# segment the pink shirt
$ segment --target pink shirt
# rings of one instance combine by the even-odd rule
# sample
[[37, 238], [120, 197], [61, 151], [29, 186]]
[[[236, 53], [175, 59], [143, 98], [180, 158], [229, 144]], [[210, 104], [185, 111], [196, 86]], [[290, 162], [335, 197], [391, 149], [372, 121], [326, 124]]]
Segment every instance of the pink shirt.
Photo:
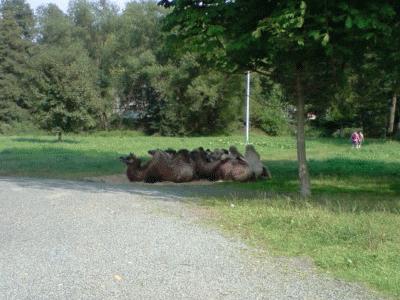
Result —
[[351, 136], [351, 138], [353, 142], [357, 142], [360, 141], [360, 137], [357, 132], [354, 132]]

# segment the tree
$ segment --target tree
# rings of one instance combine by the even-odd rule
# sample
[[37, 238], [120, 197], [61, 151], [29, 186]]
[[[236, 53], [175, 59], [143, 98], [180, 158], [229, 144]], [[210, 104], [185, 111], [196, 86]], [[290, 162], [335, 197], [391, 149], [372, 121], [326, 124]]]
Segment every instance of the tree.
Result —
[[242, 80], [241, 76], [225, 74], [215, 70], [211, 70], [202, 66], [197, 56], [192, 54], [186, 54], [181, 57], [166, 64], [161, 67], [161, 71], [158, 76], [154, 76], [153, 85], [163, 101], [163, 106], [160, 112], [160, 132], [165, 135], [206, 135], [216, 133], [228, 132], [232, 127], [233, 124], [239, 120], [242, 96], [241, 90]]
[[92, 1], [80, 0], [70, 1], [68, 11], [69, 17], [74, 26], [73, 31], [73, 39], [82, 43], [92, 61], [92, 65], [97, 68], [96, 72], [97, 78], [96, 83], [100, 98], [99, 99], [101, 110], [99, 125], [104, 129], [108, 130], [112, 110], [115, 106], [117, 95], [113, 85], [112, 70], [118, 62], [115, 52], [115, 45], [116, 37], [120, 25], [117, 6], [106, 0]]
[[28, 110], [32, 107], [31, 99], [29, 99], [29, 81], [31, 77], [31, 71], [28, 64], [32, 43], [30, 39], [33, 24], [32, 17], [32, 13], [28, 5], [23, 1], [16, 0], [14, 1], [2, 1], [0, 7], [0, 125], [9, 124], [13, 122], [22, 122], [29, 118]]
[[97, 101], [98, 95], [95, 86], [95, 79], [93, 70], [91, 67], [90, 60], [85, 51], [80, 45], [75, 43], [65, 48], [53, 46], [41, 46], [40, 51], [35, 57], [34, 61], [35, 67], [41, 75], [37, 78], [35, 83], [37, 89], [36, 93], [39, 103], [36, 115], [38, 120], [43, 128], [50, 130], [61, 130], [64, 132], [77, 132], [94, 128], [98, 125], [99, 109]]
[[[346, 1], [288, 1], [242, 0], [231, 1], [217, 0], [202, 1], [174, 0], [160, 0], [160, 5], [174, 8], [167, 17], [165, 29], [171, 32], [170, 36], [171, 48], [181, 44], [184, 50], [197, 51], [206, 60], [229, 71], [252, 69], [273, 76], [282, 86], [291, 99], [296, 99], [297, 115], [297, 152], [299, 168], [300, 190], [302, 196], [306, 197], [311, 194], [306, 157], [304, 127], [305, 104], [317, 100], [329, 101], [328, 96], [340, 83], [345, 64], [358, 53], [364, 53], [368, 44], [385, 31], [389, 29], [393, 18], [393, 9], [389, 0], [379, 6], [375, 0], [350, 3]], [[358, 36], [356, 47], [352, 43]]]
[[35, 97], [38, 103], [36, 110], [36, 118], [42, 127], [49, 130], [57, 130], [66, 132], [86, 130], [94, 128], [98, 125], [101, 114], [101, 101], [98, 101], [98, 92], [96, 88], [97, 70], [81, 42], [74, 37], [74, 25], [66, 15], [54, 5], [50, 4], [46, 7], [40, 7], [38, 21], [39, 34], [38, 39], [39, 44], [32, 59], [32, 64], [37, 73], [34, 81], [35, 91]]

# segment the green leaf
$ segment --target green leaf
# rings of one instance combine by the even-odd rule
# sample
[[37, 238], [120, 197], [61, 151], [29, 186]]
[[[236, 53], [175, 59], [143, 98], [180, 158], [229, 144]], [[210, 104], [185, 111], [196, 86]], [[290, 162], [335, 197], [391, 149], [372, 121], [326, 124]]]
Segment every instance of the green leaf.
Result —
[[301, 1], [300, 7], [302, 15], [303, 13], [304, 15], [307, 6], [305, 1]]
[[365, 29], [368, 25], [368, 20], [366, 18], [359, 16], [357, 16], [354, 20], [355, 25], [360, 29]]
[[313, 40], [318, 40], [320, 38], [320, 34], [321, 35], [319, 30], [313, 30], [309, 32], [309, 36], [313, 38], [315, 39]]
[[329, 43], [330, 38], [329, 33], [325, 33], [323, 38], [321, 42], [322, 45], [325, 46]]
[[350, 16], [347, 16], [345, 23], [346, 28], [351, 29], [353, 24], [352, 20]]
[[226, 29], [222, 26], [216, 25], [212, 25], [211, 27], [210, 25], [207, 31], [207, 34], [211, 36], [214, 36], [222, 34], [225, 30]]
[[252, 34], [253, 37], [258, 39], [259, 38], [261, 37], [262, 28], [258, 27]]

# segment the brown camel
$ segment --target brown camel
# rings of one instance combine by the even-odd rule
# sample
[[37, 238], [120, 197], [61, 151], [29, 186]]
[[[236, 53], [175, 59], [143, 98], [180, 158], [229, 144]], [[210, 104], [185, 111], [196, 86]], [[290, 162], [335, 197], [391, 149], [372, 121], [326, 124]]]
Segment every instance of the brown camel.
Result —
[[253, 178], [251, 169], [250, 168], [246, 161], [235, 159], [229, 158], [217, 168], [216, 173], [216, 178], [220, 180], [227, 180], [240, 181], [242, 182], [251, 180]]
[[206, 150], [208, 160], [213, 161], [221, 160], [227, 157], [225, 156], [229, 154], [228, 150], [224, 149], [220, 149], [216, 148], [218, 149], [214, 149], [214, 151], [210, 151], [208, 148], [207, 151]]
[[242, 182], [251, 180], [253, 178], [251, 169], [249, 165], [242, 155], [235, 146], [230, 146], [228, 154], [224, 151], [221, 157], [225, 161], [216, 169], [216, 175], [217, 179], [222, 180], [227, 180], [240, 181]]
[[201, 147], [190, 152], [190, 156], [193, 162], [194, 162], [195, 170], [196, 174], [198, 178], [207, 179], [213, 181], [217, 179], [216, 175], [216, 171], [219, 166], [225, 162], [224, 160], [214, 160], [210, 161], [207, 156], [207, 152], [202, 149]]
[[181, 155], [177, 155], [171, 158], [170, 154], [159, 150], [151, 151], [152, 159], [142, 166], [140, 159], [131, 154], [130, 156], [121, 159], [127, 166], [127, 176], [130, 181], [136, 181], [155, 182], [160, 181], [183, 182], [187, 182], [192, 180], [194, 176], [194, 170], [192, 165], [186, 161]]
[[136, 157], [133, 153], [130, 153], [127, 157], [120, 156], [120, 160], [127, 165], [126, 175], [131, 182], [138, 181], [150, 182], [154, 182], [161, 181], [154, 167], [152, 159], [143, 165], [140, 159]]
[[265, 178], [271, 179], [271, 174], [266, 166], [265, 167], [260, 159], [260, 155], [255, 149], [253, 145], [246, 145], [245, 156], [244, 156], [251, 169], [253, 173], [254, 179]]

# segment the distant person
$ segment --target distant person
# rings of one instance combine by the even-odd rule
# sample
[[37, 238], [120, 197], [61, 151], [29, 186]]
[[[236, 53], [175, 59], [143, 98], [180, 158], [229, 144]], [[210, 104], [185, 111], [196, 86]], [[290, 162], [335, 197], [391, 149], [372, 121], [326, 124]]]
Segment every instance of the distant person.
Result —
[[364, 140], [364, 136], [362, 132], [360, 131], [362, 130], [358, 131], [359, 140], [358, 145], [358, 149], [360, 149], [362, 144]]
[[357, 131], [356, 131], [354, 132], [353, 132], [351, 136], [351, 140], [353, 148], [357, 149], [360, 147], [358, 147], [360, 139], [360, 137]]

